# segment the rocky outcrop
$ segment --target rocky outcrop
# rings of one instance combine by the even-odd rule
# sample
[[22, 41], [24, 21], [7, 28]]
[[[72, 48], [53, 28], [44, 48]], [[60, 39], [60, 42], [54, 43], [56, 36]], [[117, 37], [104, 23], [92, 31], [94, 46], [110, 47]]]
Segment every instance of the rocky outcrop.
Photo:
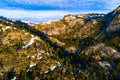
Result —
[[86, 56], [89, 55], [89, 57], [99, 60], [102, 60], [102, 58], [106, 58], [115, 59], [120, 59], [120, 53], [118, 51], [113, 48], [105, 46], [105, 44], [101, 43], [93, 46], [91, 46], [86, 49], [84, 49], [86, 50], [81, 53], [86, 54]]
[[111, 19], [108, 26], [106, 30], [107, 33], [111, 33], [112, 31], [112, 33], [118, 31], [120, 31], [120, 7], [119, 7], [113, 11], [110, 15], [111, 15]]

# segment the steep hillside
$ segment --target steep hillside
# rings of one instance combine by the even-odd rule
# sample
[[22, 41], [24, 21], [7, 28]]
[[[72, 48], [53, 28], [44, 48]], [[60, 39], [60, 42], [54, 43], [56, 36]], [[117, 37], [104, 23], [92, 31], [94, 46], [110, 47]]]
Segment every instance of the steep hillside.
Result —
[[95, 13], [87, 14], [76, 14], [78, 15], [73, 14], [65, 15], [62, 19], [54, 21], [47, 22], [43, 22], [38, 24], [30, 24], [24, 23], [20, 21], [13, 21], [3, 17], [0, 17], [0, 79], [7, 80], [13, 79], [14, 80], [48, 80], [119, 80], [120, 78], [120, 24], [119, 26], [120, 20], [119, 21], [120, 15], [120, 6], [113, 11], [107, 14], [99, 14]]

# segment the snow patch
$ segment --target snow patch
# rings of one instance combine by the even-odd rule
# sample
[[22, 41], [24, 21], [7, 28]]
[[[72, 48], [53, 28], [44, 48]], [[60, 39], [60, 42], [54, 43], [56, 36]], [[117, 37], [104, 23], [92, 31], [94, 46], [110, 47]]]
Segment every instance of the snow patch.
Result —
[[15, 30], [18, 28], [14, 27], [14, 31]]
[[39, 37], [35, 37], [36, 40], [39, 40]]
[[49, 71], [48, 70], [43, 73], [48, 73]]
[[31, 35], [32, 38], [31, 39], [29, 43], [24, 46], [22, 46], [23, 49], [29, 47], [35, 42], [35, 38], [34, 35]]
[[47, 51], [46, 54], [48, 57], [50, 55]]
[[28, 35], [30, 34], [27, 32], [23, 34]]
[[22, 42], [26, 45], [28, 43], [25, 41]]
[[10, 26], [6, 26], [6, 28], [2, 28], [3, 32], [4, 31], [11, 28]]
[[32, 63], [34, 64], [30, 64], [30, 68], [37, 65], [35, 64], [37, 63]]
[[27, 58], [29, 59], [30, 57], [28, 54]]
[[51, 69], [52, 72], [57, 66], [53, 66], [49, 68]]
[[29, 68], [25, 71], [28, 72], [30, 71], [30, 68]]
[[30, 56], [34, 59], [35, 59], [35, 56]]
[[40, 60], [44, 57], [39, 56], [37, 56], [37, 60]]
[[16, 80], [16, 77], [12, 78], [14, 79], [9, 79], [12, 80]]
[[43, 53], [38, 53], [38, 56], [41, 56], [42, 54]]
[[57, 62], [57, 65], [58, 67], [62, 65], [61, 64], [60, 62]]

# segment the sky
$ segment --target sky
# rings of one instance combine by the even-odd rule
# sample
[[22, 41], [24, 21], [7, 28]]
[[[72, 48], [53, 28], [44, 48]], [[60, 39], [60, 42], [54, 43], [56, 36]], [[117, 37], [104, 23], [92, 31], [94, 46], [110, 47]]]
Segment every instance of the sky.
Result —
[[94, 12], [95, 13], [107, 13], [113, 10], [119, 6], [120, 4], [120, 0], [0, 0], [0, 16], [2, 16], [12, 19], [17, 20], [28, 21], [35, 22], [35, 23], [47, 21], [52, 20], [56, 20], [62, 18], [64, 15], [69, 14], [77, 14], [90, 13]]

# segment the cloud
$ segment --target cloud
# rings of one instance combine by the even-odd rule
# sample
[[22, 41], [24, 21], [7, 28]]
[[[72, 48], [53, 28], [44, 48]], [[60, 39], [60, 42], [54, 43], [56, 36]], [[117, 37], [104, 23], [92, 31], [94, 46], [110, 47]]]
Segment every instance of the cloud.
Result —
[[0, 9], [0, 15], [8, 18], [13, 19], [27, 20], [35, 21], [36, 22], [37, 21], [38, 22], [47, 20], [52, 19], [57, 19], [68, 13], [69, 12], [61, 11], [37, 11], [23, 10], [12, 10]]
[[[50, 7], [55, 8], [57, 8], [59, 11], [59, 9], [63, 9], [64, 11], [64, 9], [75, 10], [73, 9], [80, 10], [112, 10], [118, 6], [120, 5], [120, 0], [110, 0], [112, 1], [108, 0], [0, 0], [1, 5], [0, 5], [1, 6], [6, 3], [7, 4], [6, 7], [10, 7], [13, 6], [11, 7], [21, 8], [21, 6], [23, 10], [24, 8], [27, 9], [24, 7], [22, 7], [23, 5], [28, 7], [29, 4], [29, 8], [34, 9], [30, 6], [37, 6], [33, 8], [35, 8], [40, 7], [38, 8], [43, 7], [52, 8]], [[3, 2], [5, 3], [2, 3]]]
[[[0, 0], [0, 15], [12, 19], [29, 20], [35, 22], [39, 22], [53, 20], [62, 18], [65, 15], [71, 13], [77, 14], [82, 13], [96, 12], [105, 13], [109, 12], [116, 8], [116, 7], [120, 5], [120, 0], [110, 0], [112, 1], [108, 0]], [[43, 10], [39, 10], [41, 9], [43, 8], [44, 9]], [[44, 10], [45, 9], [46, 7], [46, 10]]]
[[[48, 6], [59, 7], [63, 8], [61, 7], [67, 7], [71, 6], [70, 2], [73, 0], [68, 1], [70, 0], [5, 0], [7, 1], [21, 4], [33, 5], [42, 6]], [[65, 4], [67, 5], [64, 5]]]
[[55, 7], [62, 9], [80, 9], [85, 10], [86, 9], [87, 10], [92, 9], [90, 10], [94, 9], [93, 10], [97, 9], [102, 10], [104, 9], [105, 11], [107, 9], [112, 10], [116, 7], [120, 5], [120, 0], [110, 0], [112, 1], [108, 0], [5, 0], [5, 1], [10, 3], [13, 4], [17, 5], [18, 4], [25, 5], [40, 6]]
[[103, 6], [107, 9], [113, 10], [114, 9], [118, 7], [119, 5], [120, 7], [120, 0], [110, 0], [112, 1], [108, 0], [101, 0], [104, 1], [102, 2], [106, 4]]
[[60, 10], [62, 11], [56, 10], [35, 10], [37, 11], [33, 10], [20, 10], [18, 9], [14, 10], [4, 9], [0, 9], [0, 15], [11, 19], [13, 19], [17, 20], [15, 19], [19, 20], [17, 19], [24, 21], [40, 22], [46, 21], [59, 19], [63, 17], [64, 15], [69, 14], [80, 14], [94, 12], [102, 13], [106, 13], [109, 11], [70, 11]]
[[11, 3], [15, 3], [29, 5], [45, 6], [57, 7], [62, 8], [75, 8], [73, 9], [77, 8], [81, 8], [84, 7], [84, 8], [93, 6], [96, 2], [96, 5], [98, 5], [102, 2], [101, 1], [95, 0], [5, 0], [11, 2]]

